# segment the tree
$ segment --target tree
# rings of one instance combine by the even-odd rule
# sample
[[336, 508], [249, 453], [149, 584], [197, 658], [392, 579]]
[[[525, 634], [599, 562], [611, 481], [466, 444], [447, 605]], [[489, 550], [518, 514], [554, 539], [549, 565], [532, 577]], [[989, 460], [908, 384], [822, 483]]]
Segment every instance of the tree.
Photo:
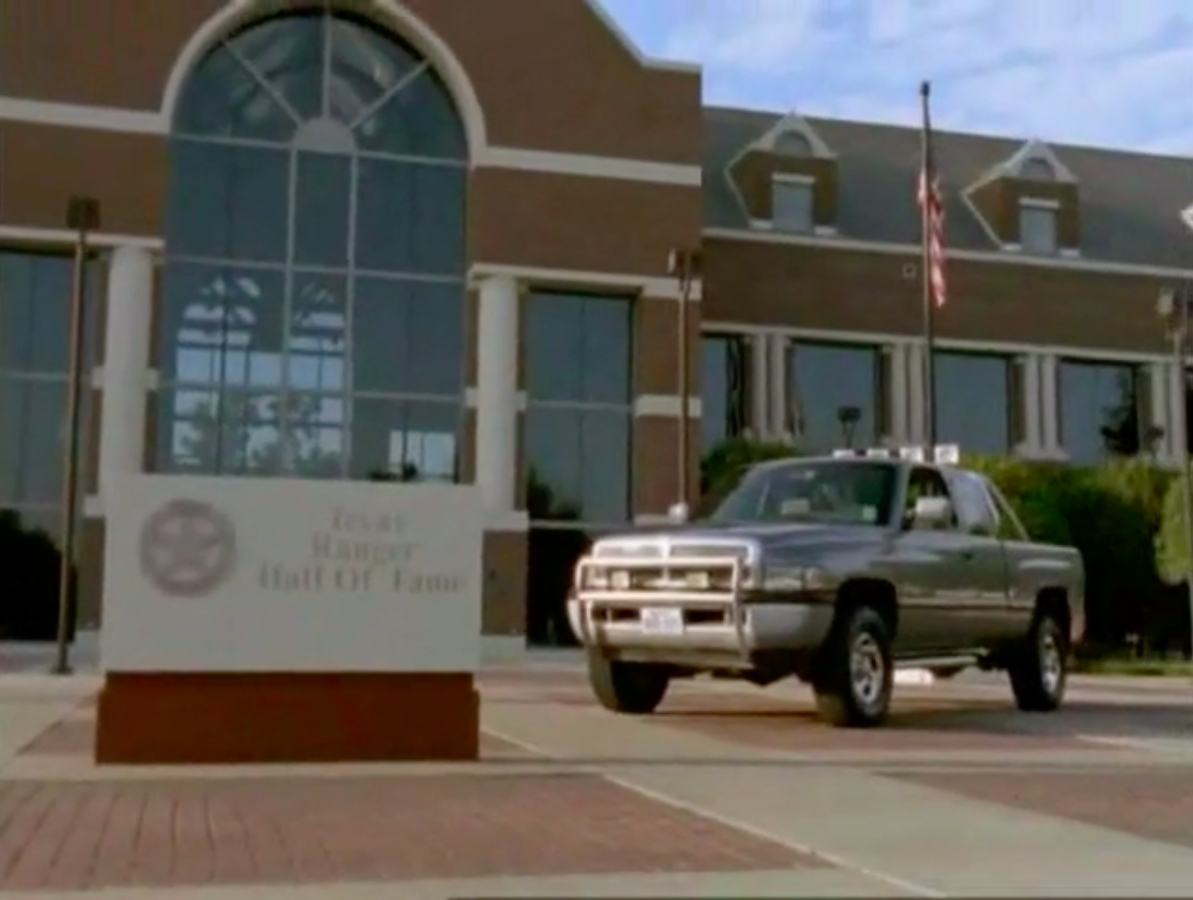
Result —
[[1137, 374], [1133, 371], [1125, 371], [1117, 374], [1116, 379], [1117, 398], [1112, 404], [1104, 408], [1101, 434], [1106, 452], [1114, 456], [1135, 456], [1145, 449], [1143, 445], [1142, 425], [1139, 414], [1139, 399], [1137, 387]]
[[530, 466], [527, 471], [526, 484], [526, 505], [529, 516], [532, 520], [567, 521], [580, 521], [581, 511], [578, 503], [558, 497], [553, 487], [545, 482], [534, 467]]

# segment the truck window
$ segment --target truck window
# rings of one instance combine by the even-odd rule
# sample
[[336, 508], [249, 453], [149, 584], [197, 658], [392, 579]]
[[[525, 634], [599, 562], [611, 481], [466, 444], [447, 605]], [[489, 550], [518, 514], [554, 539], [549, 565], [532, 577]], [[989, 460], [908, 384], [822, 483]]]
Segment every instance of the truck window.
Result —
[[926, 467], [917, 467], [912, 469], [908, 482], [905, 514], [909, 517], [913, 513], [917, 500], [922, 497], [942, 497], [952, 500], [950, 492], [943, 476], [938, 470]]
[[1005, 497], [997, 487], [987, 480], [983, 479], [984, 484], [997, 512], [998, 524], [997, 536], [1003, 541], [1029, 541], [1030, 537], [1027, 533], [1021, 521]]
[[995, 536], [999, 529], [999, 520], [994, 510], [984, 481], [974, 473], [960, 472], [951, 473], [950, 479], [959, 526], [965, 532], [978, 535]]

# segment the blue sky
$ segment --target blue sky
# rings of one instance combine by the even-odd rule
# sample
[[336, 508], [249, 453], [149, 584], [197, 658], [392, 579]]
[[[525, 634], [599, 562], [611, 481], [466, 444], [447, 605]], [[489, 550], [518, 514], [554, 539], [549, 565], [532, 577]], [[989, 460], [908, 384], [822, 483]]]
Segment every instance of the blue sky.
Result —
[[599, 0], [647, 55], [704, 64], [706, 102], [902, 124], [918, 122], [918, 83], [926, 78], [933, 82], [933, 116], [938, 127], [1193, 156], [1193, 0]]

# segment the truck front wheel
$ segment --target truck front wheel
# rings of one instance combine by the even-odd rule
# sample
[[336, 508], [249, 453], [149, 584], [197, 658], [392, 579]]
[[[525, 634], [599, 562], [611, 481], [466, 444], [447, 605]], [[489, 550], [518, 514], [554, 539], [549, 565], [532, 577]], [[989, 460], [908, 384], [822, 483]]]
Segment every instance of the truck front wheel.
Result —
[[1032, 712], [1049, 712], [1058, 709], [1063, 701], [1067, 677], [1067, 662], [1068, 648], [1064, 628], [1053, 613], [1041, 610], [1035, 617], [1030, 630], [1012, 656], [1007, 670], [1016, 702], [1020, 710]]
[[671, 672], [669, 667], [662, 665], [611, 660], [593, 652], [588, 655], [588, 668], [590, 683], [597, 699], [604, 708], [618, 713], [640, 715], [652, 713], [659, 706], [668, 690]]
[[842, 727], [870, 727], [881, 724], [888, 712], [893, 688], [893, 667], [888, 628], [879, 613], [866, 605], [842, 612], [824, 647], [814, 687], [819, 715], [829, 724]]

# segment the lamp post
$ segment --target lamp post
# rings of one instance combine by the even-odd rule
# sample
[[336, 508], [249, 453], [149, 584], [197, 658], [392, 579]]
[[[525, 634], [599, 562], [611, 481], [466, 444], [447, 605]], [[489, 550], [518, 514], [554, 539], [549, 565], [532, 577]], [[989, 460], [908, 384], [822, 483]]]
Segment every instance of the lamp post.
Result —
[[679, 304], [677, 351], [678, 383], [680, 398], [679, 433], [677, 450], [679, 471], [676, 511], [685, 517], [690, 499], [691, 468], [689, 459], [690, 401], [690, 303], [694, 282], [700, 276], [702, 259], [700, 248], [675, 248], [668, 255], [668, 273], [677, 280]]
[[69, 349], [68, 388], [65, 415], [62, 514], [63, 535], [61, 552], [55, 658], [51, 674], [64, 675], [70, 673], [69, 652], [73, 605], [71, 601], [75, 591], [75, 569], [74, 565], [78, 503], [78, 466], [84, 350], [86, 270], [89, 234], [99, 226], [99, 203], [91, 197], [74, 196], [68, 201], [67, 224], [75, 233], [75, 241], [69, 316]]
[[1164, 325], [1171, 344], [1172, 359], [1182, 390], [1175, 403], [1176, 421], [1172, 423], [1173, 450], [1180, 466], [1185, 492], [1183, 515], [1186, 561], [1185, 577], [1190, 609], [1190, 648], [1193, 653], [1193, 479], [1190, 472], [1189, 441], [1189, 421], [1187, 401], [1188, 380], [1187, 359], [1190, 334], [1190, 304], [1193, 300], [1186, 284], [1178, 287], [1167, 287], [1161, 290], [1157, 304], [1157, 312]]
[[852, 450], [854, 436], [857, 425], [861, 418], [861, 408], [857, 406], [840, 406], [837, 410], [837, 417], [841, 427], [842, 437], [846, 449]]

